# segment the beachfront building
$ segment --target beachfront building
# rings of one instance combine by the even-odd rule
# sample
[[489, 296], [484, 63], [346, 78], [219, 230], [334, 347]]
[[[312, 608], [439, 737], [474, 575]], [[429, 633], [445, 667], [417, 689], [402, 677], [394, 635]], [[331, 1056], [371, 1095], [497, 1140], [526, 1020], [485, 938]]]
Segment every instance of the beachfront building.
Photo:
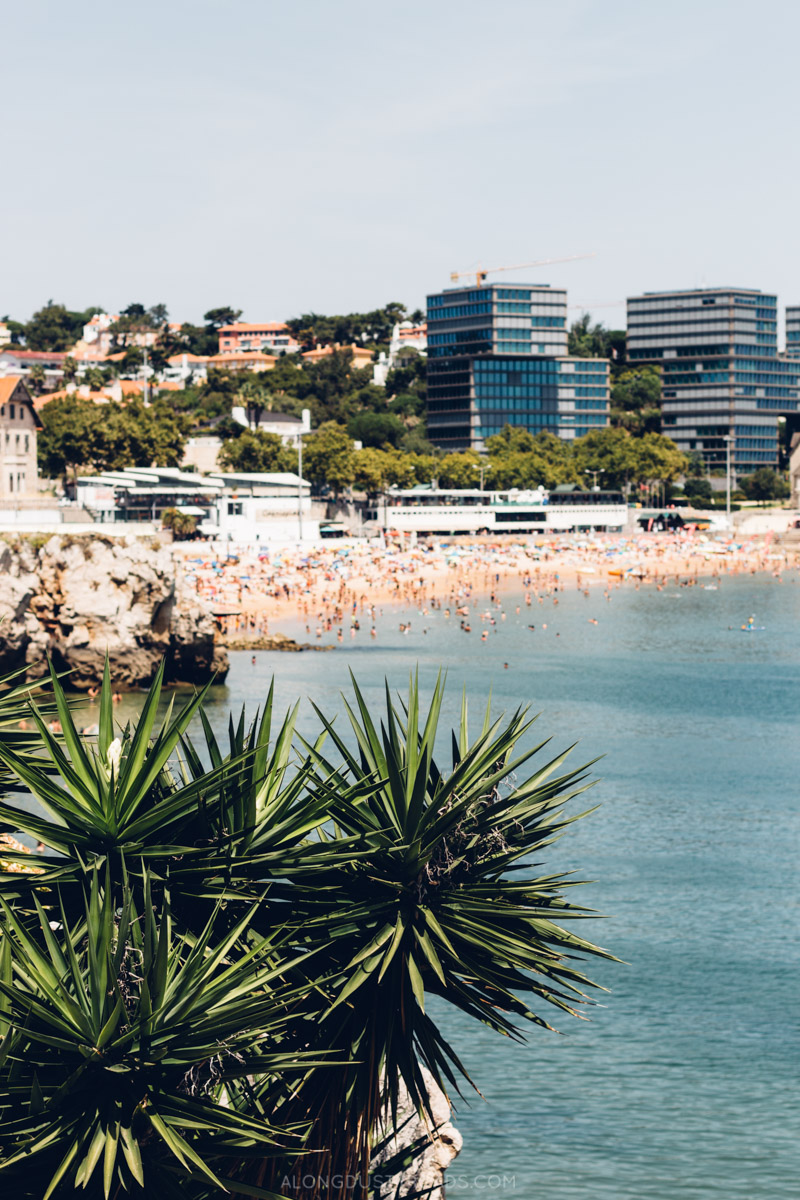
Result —
[[790, 358], [800, 358], [800, 306], [792, 306], [786, 308], [786, 356]]
[[568, 441], [609, 423], [609, 366], [607, 360], [568, 357], [567, 350], [567, 292], [544, 285], [517, 284], [450, 289], [428, 296], [427, 329], [428, 430], [431, 441], [446, 450], [484, 449], [485, 441], [508, 424], [522, 427], [534, 434], [547, 430]]
[[686, 453], [700, 453], [708, 469], [725, 469], [730, 436], [731, 467], [735, 477], [765, 466], [777, 467], [779, 459], [779, 416], [797, 412], [800, 399], [800, 363], [777, 352], [777, 297], [752, 289], [727, 287], [650, 293], [627, 299], [627, 356], [630, 367], [647, 363], [661, 366], [663, 386], [663, 431]]

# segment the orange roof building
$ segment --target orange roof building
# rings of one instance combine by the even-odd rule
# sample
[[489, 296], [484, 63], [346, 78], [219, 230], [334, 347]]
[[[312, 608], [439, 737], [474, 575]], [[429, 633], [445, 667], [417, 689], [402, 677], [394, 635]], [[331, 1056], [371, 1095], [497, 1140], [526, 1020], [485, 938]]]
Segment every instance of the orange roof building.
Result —
[[361, 368], [371, 365], [373, 361], [373, 351], [361, 345], [355, 344], [344, 346], [335, 344], [323, 346], [307, 352], [303, 353], [302, 358], [308, 362], [315, 363], [331, 355], [336, 351], [347, 350], [352, 352], [353, 367]]
[[258, 351], [271, 351], [293, 353], [299, 349], [299, 345], [292, 336], [287, 326], [281, 322], [267, 322], [255, 323], [238, 322], [219, 328], [219, 353]]
[[228, 352], [208, 357], [207, 363], [209, 367], [236, 370], [244, 370], [265, 371], [273, 368], [277, 357], [257, 351], [247, 352]]

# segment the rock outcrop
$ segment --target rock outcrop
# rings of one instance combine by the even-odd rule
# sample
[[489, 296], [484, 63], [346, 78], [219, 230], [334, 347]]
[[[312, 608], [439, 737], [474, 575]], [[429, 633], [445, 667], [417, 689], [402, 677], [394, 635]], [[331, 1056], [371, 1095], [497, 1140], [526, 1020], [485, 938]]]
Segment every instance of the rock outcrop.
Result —
[[143, 687], [150, 682], [162, 658], [167, 659], [167, 677], [174, 682], [205, 682], [215, 673], [223, 679], [228, 667], [227, 656], [215, 644], [216, 627], [212, 614], [184, 584], [177, 584], [172, 553], [158, 542], [129, 535], [115, 539], [88, 534], [84, 536], [55, 536], [37, 548], [32, 539], [19, 538], [12, 543], [0, 541], [0, 671], [27, 665], [29, 679], [46, 672], [48, 654], [59, 668], [70, 670], [70, 686], [80, 689], [92, 686], [101, 678], [106, 652], [116, 687]]
[[[400, 1092], [396, 1131], [387, 1138], [372, 1160], [373, 1176], [378, 1188], [377, 1195], [383, 1200], [401, 1200], [406, 1197], [424, 1196], [431, 1200], [444, 1200], [445, 1171], [463, 1147], [461, 1135], [450, 1122], [451, 1112], [449, 1102], [427, 1069], [422, 1068], [434, 1120], [432, 1126], [419, 1116], [404, 1086]], [[406, 1152], [409, 1163], [399, 1174], [390, 1169], [388, 1165]], [[387, 1170], [385, 1176], [380, 1169], [385, 1165]]]

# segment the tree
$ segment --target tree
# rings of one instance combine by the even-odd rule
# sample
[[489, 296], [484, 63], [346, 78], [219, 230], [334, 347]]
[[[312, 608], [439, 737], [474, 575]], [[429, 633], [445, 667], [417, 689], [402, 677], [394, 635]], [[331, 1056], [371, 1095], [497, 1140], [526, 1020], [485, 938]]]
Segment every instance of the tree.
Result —
[[177, 508], [168, 508], [163, 511], [161, 518], [163, 527], [172, 530], [174, 540], [179, 541], [190, 540], [194, 536], [197, 526], [197, 518], [190, 514], [182, 512]]
[[39, 465], [44, 475], [52, 477], [71, 473], [75, 476], [79, 467], [90, 467], [95, 470], [117, 470], [137, 466], [179, 466], [183, 455], [187, 421], [161, 400], [146, 407], [138, 396], [131, 402], [99, 404], [73, 395], [49, 401], [40, 411], [43, 427], [38, 436]]
[[790, 495], [790, 489], [785, 479], [772, 468], [764, 467], [758, 469], [750, 475], [740, 479], [739, 486], [748, 499], [766, 503], [772, 500], [785, 499]]
[[210, 420], [218, 416], [230, 414], [241, 386], [240, 373], [211, 367], [208, 370], [206, 379], [200, 386], [187, 388], [182, 392], [173, 393], [173, 404], [190, 410], [198, 420]]
[[396, 416], [387, 412], [371, 412], [361, 412], [349, 420], [347, 428], [349, 435], [356, 440], [361, 441], [364, 447], [383, 447], [387, 445], [396, 448], [405, 432], [405, 427], [402, 421]]
[[88, 385], [91, 390], [99, 390], [108, 382], [109, 372], [99, 367], [90, 367], [84, 372], [83, 381]]
[[97, 430], [97, 420], [96, 407], [92, 401], [80, 399], [77, 395], [51, 400], [41, 408], [40, 415], [43, 426], [39, 433], [37, 441], [39, 467], [44, 477], [55, 478], [72, 474], [75, 478], [78, 468], [87, 464], [91, 459], [94, 437]]
[[417, 401], [416, 415], [421, 415], [424, 410], [424, 401], [427, 394], [427, 359], [417, 352], [412, 353], [406, 352], [401, 363], [388, 371], [385, 388], [387, 395], [397, 400], [402, 396], [413, 395]]
[[314, 433], [304, 438], [303, 457], [303, 466], [304, 476], [312, 483], [318, 486], [327, 485], [336, 495], [353, 484], [355, 477], [355, 454], [352, 440], [344, 427], [333, 422], [326, 422]]
[[70, 311], [62, 304], [57, 304], [50, 299], [47, 304], [37, 311], [24, 328], [25, 343], [28, 349], [40, 351], [66, 351], [81, 337], [84, 326], [94, 314], [103, 310], [93, 307], [83, 311]]
[[462, 452], [446, 454], [437, 464], [439, 484], [441, 488], [464, 489], [474, 489], [479, 487], [481, 459], [477, 452], [470, 450]]
[[621, 428], [606, 428], [591, 432], [573, 443], [573, 452], [576, 466], [582, 477], [585, 486], [592, 486], [593, 472], [597, 474], [602, 487], [612, 489], [623, 489], [627, 491], [634, 476], [634, 465], [631, 434]]
[[523, 427], [506, 425], [500, 433], [489, 438], [486, 443], [493, 485], [498, 488], [535, 488], [541, 486], [551, 488], [560, 484], [577, 481], [578, 475], [570, 446], [546, 430], [534, 436]]
[[534, 454], [539, 460], [530, 482], [550, 488], [562, 483], [576, 482], [578, 478], [572, 447], [547, 430], [534, 435]]
[[430, 483], [438, 478], [439, 468], [441, 459], [432, 453], [410, 453], [409, 460], [413, 475], [412, 487], [414, 483], [425, 485]]
[[689, 477], [685, 480], [683, 489], [686, 496], [690, 501], [697, 500], [708, 501], [712, 499], [712, 487], [710, 481], [705, 478]]
[[436, 449], [427, 436], [427, 423], [423, 420], [419, 420], [412, 425], [409, 421], [409, 426], [400, 441], [400, 449], [407, 454], [421, 456], [435, 456]]
[[30, 368], [28, 374], [28, 384], [32, 393], [37, 396], [42, 394], [45, 388], [46, 378], [44, 367], [41, 363], [33, 363]]
[[434, 757], [444, 697], [440, 680], [426, 714], [415, 683], [399, 703], [388, 696], [380, 725], [357, 687], [345, 711], [360, 751], [355, 753], [329, 717], [317, 710], [320, 736], [308, 743], [295, 736], [296, 709], [279, 721], [270, 692], [255, 724], [231, 719], [227, 747], [218, 743], [205, 717], [198, 747], [187, 732], [206, 700], [203, 692], [157, 725], [163, 667], [137, 721], [116, 732], [108, 667], [101, 688], [97, 739], [81, 736], [54, 669], [51, 684], [64, 742], [56, 741], [35, 705], [36, 743], [26, 755], [2, 732], [0, 758], [15, 788], [2, 810], [4, 825], [44, 847], [45, 853], [8, 849], [1, 946], [0, 1173], [16, 1200], [37, 1200], [46, 1195], [211, 1200], [223, 1193], [345, 1200], [356, 1188], [329, 1184], [336, 1176], [357, 1180], [364, 1196], [375, 1129], [382, 1113], [395, 1114], [401, 1086], [430, 1117], [423, 1063], [443, 1089], [470, 1075], [442, 1026], [443, 1006], [494, 1031], [523, 1040], [520, 1027], [545, 1026], [547, 1005], [577, 1015], [589, 1002], [580, 956], [612, 957], [569, 929], [589, 915], [557, 876], [540, 867], [543, 851], [571, 821], [562, 805], [586, 787], [586, 768], [563, 770], [563, 754], [529, 772], [540, 747], [519, 752], [532, 724], [525, 711], [487, 722], [477, 738], [470, 734], [465, 707], [451, 738], [454, 766], [449, 770]]
[[304, 349], [333, 344], [345, 345], [389, 342], [394, 325], [406, 319], [406, 307], [398, 302], [391, 302], [382, 308], [364, 314], [354, 313], [330, 316], [310, 312], [286, 321], [288, 328]]
[[656, 366], [644, 366], [620, 373], [611, 387], [611, 410], [610, 417], [612, 426], [619, 426], [636, 435], [652, 432], [657, 434], [661, 429], [662, 381], [660, 368]]
[[242, 315], [242, 310], [235, 309], [230, 306], [221, 306], [210, 310], [204, 313], [204, 320], [206, 324], [217, 330], [225, 326], [236, 323]]
[[381, 449], [365, 448], [355, 452], [354, 461], [354, 486], [357, 490], [365, 492], [369, 495], [374, 495], [384, 490], [386, 486], [386, 477], [385, 462], [387, 455]]
[[378, 493], [388, 487], [408, 488], [414, 485], [415, 479], [412, 459], [409, 455], [389, 449], [366, 448], [355, 452], [354, 487], [370, 494]]
[[283, 445], [281, 438], [275, 434], [259, 430], [242, 432], [239, 436], [225, 442], [218, 456], [220, 466], [236, 472], [280, 472], [297, 471], [297, 459], [295, 454]]

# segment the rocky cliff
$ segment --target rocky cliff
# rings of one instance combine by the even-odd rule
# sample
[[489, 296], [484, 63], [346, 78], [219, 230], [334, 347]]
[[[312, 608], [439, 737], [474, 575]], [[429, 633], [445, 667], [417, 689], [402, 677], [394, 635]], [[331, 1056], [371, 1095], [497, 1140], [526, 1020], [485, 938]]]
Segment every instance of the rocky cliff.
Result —
[[54, 536], [41, 546], [32, 539], [0, 540], [0, 672], [27, 665], [30, 678], [46, 671], [48, 654], [59, 669], [70, 669], [70, 685], [78, 689], [89, 688], [101, 678], [105, 654], [109, 655], [112, 678], [118, 688], [148, 685], [163, 656], [167, 661], [167, 677], [175, 682], [206, 682], [215, 672], [221, 680], [229, 668], [226, 654], [215, 646], [215, 623], [210, 611], [177, 579], [171, 551], [152, 539], [140, 539], [130, 535], [116, 539], [88, 536]]
[[[404, 1085], [400, 1089], [396, 1124], [387, 1120], [386, 1126], [378, 1131], [378, 1139], [381, 1144], [371, 1164], [378, 1197], [382, 1200], [403, 1200], [407, 1197], [426, 1197], [430, 1200], [445, 1200], [445, 1172], [462, 1148], [462, 1137], [450, 1122], [451, 1111], [449, 1102], [427, 1069], [423, 1067], [422, 1071], [428, 1093], [433, 1119], [432, 1126], [419, 1115]], [[407, 1158], [407, 1165], [398, 1173], [388, 1165], [397, 1162], [398, 1158]]]

